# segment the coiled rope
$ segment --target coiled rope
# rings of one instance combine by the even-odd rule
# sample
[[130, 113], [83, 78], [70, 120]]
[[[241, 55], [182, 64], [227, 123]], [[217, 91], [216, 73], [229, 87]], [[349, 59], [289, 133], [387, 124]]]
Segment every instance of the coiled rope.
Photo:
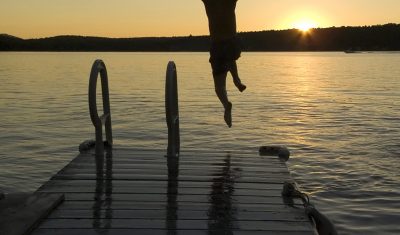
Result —
[[309, 217], [313, 223], [319, 235], [337, 235], [337, 232], [332, 222], [325, 216], [318, 211], [310, 202], [309, 196], [307, 194], [300, 191], [293, 182], [285, 182], [283, 186], [282, 195], [284, 197], [293, 199], [294, 198], [298, 198], [302, 200], [304, 208], [305, 208], [305, 212]]

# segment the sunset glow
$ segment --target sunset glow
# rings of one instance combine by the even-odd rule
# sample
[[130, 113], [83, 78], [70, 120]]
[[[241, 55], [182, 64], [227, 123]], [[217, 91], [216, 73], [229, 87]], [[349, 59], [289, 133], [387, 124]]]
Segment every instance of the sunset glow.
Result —
[[317, 26], [317, 24], [311, 20], [304, 20], [297, 22], [294, 24], [294, 28], [298, 29], [304, 32], [308, 32], [311, 28], [316, 28]]
[[[192, 1], [170, 0], [135, 1], [125, 0], [114, 1], [98, 0], [94, 5], [93, 1], [47, 0], [29, 1], [17, 0], [0, 0], [0, 32], [24, 38], [35, 38], [62, 35], [76, 35], [114, 37], [176, 36], [201, 35], [208, 35], [208, 23], [203, 2], [199, 0]], [[400, 0], [362, 0], [348, 1], [344, 0], [330, 1], [321, 1], [313, 0], [303, 2], [292, 0], [273, 1], [257, 0], [239, 0], [236, 8], [237, 28], [239, 32], [270, 30], [282, 30], [296, 28], [305, 31], [310, 28], [319, 27], [372, 25], [390, 23], [400, 23], [400, 15], [397, 11], [400, 7]]]

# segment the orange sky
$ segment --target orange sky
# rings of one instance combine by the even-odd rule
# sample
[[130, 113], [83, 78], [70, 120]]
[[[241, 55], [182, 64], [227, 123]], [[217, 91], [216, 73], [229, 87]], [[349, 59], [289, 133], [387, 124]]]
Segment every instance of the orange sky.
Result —
[[[204, 35], [208, 33], [207, 20], [201, 0], [88, 0], [81, 1], [74, 0], [0, 0], [0, 33], [5, 33], [25, 38], [33, 38], [60, 35], [82, 35], [116, 37], [161, 36]], [[282, 0], [278, 1], [260, 0], [239, 0], [237, 7], [237, 22], [239, 31], [254, 31], [270, 29], [282, 29], [293, 28], [301, 21], [307, 21], [312, 22], [318, 27], [383, 24], [388, 23], [400, 23], [400, 0], [338, 0], [334, 1], [316, 0]]]

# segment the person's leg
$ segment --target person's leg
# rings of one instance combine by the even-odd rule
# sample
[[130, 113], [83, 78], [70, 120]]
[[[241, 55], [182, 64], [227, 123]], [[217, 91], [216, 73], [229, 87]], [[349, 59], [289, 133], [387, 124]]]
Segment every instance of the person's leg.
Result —
[[240, 92], [243, 92], [246, 88], [247, 87], [243, 84], [242, 83], [239, 77], [238, 72], [236, 61], [231, 61], [233, 62], [229, 63], [229, 70], [233, 78], [233, 82]]
[[225, 111], [224, 115], [224, 119], [227, 125], [230, 127], [232, 126], [232, 118], [231, 116], [232, 104], [229, 102], [226, 89], [226, 82], [227, 72], [223, 72], [223, 73], [217, 75], [213, 74], [215, 89], [216, 94], [220, 101], [224, 107]]

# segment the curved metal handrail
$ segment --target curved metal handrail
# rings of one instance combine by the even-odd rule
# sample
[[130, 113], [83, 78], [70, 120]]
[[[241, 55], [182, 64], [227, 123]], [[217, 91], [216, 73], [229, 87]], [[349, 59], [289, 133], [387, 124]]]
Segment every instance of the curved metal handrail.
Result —
[[170, 61], [167, 67], [166, 77], [165, 94], [165, 98], [166, 118], [168, 129], [168, 140], [167, 157], [178, 157], [180, 152], [180, 141], [179, 118], [178, 94], [177, 81], [177, 75], [176, 66], [174, 62]]
[[[93, 64], [90, 75], [89, 84], [89, 108], [91, 120], [95, 128], [96, 141], [95, 148], [96, 156], [103, 156], [104, 152], [104, 146], [102, 129], [102, 125], [106, 126], [105, 127], [106, 140], [108, 145], [112, 147], [113, 141], [112, 134], [111, 117], [110, 104], [109, 100], [108, 77], [106, 67], [102, 60], [96, 60]], [[104, 114], [100, 116], [98, 115], [96, 98], [97, 82], [99, 72], [100, 74], [102, 89], [103, 106]]]

